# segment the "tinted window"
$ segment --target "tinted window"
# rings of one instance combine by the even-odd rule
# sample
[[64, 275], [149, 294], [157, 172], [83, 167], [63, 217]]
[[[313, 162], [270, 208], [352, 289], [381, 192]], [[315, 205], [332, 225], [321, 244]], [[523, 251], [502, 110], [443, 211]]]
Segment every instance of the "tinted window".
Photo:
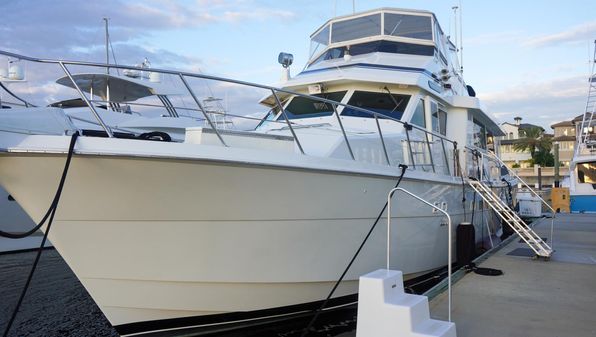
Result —
[[381, 13], [338, 22], [332, 24], [331, 42], [334, 43], [372, 36], [376, 36], [381, 34]]
[[[328, 116], [334, 113], [333, 107], [331, 104], [312, 99], [307, 97], [299, 96], [293, 98], [289, 104], [285, 109], [287, 115], [289, 119], [304, 118]], [[313, 95], [313, 96], [335, 101], [341, 101], [345, 95], [347, 91], [342, 91], [338, 92], [333, 92]], [[283, 116], [279, 116], [278, 120], [284, 120]]]
[[596, 162], [591, 162], [593, 163], [585, 163], [577, 164], [578, 182], [583, 183], [596, 184]]
[[327, 26], [324, 28], [316, 35], [311, 39], [311, 44], [310, 55], [311, 57], [319, 52], [328, 45], [329, 41], [329, 32], [330, 34], [329, 26]]
[[473, 145], [483, 149], [486, 149], [486, 130], [484, 126], [474, 119], [473, 124]]
[[424, 100], [420, 99], [417, 106], [415, 111], [411, 119], [410, 123], [426, 128]]
[[416, 16], [401, 14], [397, 14], [385, 13], [384, 30], [384, 34], [389, 35], [403, 37], [432, 40], [432, 28], [431, 17], [427, 16]]
[[[402, 54], [429, 56], [433, 56], [435, 50], [433, 46], [420, 45], [408, 43], [385, 41], [375, 41], [373, 42], [358, 44], [350, 46], [350, 55], [355, 56], [370, 53], [378, 52]], [[342, 58], [345, 53], [346, 47], [337, 47], [329, 50], [322, 54], [314, 63], [324, 60]]]
[[[407, 106], [410, 96], [406, 95], [392, 94], [380, 92], [370, 92], [356, 91], [349, 100], [348, 104], [357, 107], [373, 111], [386, 116], [396, 119], [401, 119], [404, 111]], [[343, 116], [352, 116], [373, 118], [375, 117], [364, 112], [349, 107], [345, 107], [342, 113]]]
[[446, 121], [447, 115], [445, 111], [439, 108], [439, 107], [435, 102], [431, 102], [431, 109], [432, 131], [439, 134], [446, 135]]

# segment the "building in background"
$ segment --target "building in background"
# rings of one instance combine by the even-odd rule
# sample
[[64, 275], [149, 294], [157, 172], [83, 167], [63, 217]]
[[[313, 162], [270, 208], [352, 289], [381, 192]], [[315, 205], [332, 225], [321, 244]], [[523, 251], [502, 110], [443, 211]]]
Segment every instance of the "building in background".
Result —
[[528, 150], [522, 151], [516, 151], [514, 147], [515, 143], [521, 138], [525, 138], [524, 130], [529, 129], [534, 127], [539, 128], [544, 132], [543, 128], [539, 126], [527, 123], [521, 123], [522, 117], [514, 117], [514, 123], [505, 122], [501, 124], [501, 128], [506, 134], [506, 136], [500, 137], [500, 152], [501, 158], [506, 165], [510, 167], [516, 167], [527, 168], [531, 166], [528, 160], [532, 159], [531, 154]]
[[[576, 140], [576, 126], [575, 121], [576, 119], [565, 121], [560, 122], [550, 125], [554, 132], [553, 143], [559, 143], [559, 161], [562, 166], [569, 167], [570, 161], [572, 160], [574, 152]], [[579, 122], [581, 125], [581, 115]]]

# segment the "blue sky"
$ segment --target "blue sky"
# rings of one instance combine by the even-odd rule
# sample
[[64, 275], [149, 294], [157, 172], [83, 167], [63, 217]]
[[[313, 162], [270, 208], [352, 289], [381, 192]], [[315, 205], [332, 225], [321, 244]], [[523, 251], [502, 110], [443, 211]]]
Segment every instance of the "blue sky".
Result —
[[[0, 4], [0, 12], [9, 13], [0, 24], [0, 47], [32, 56], [99, 61], [104, 60], [102, 16], [110, 17], [111, 33], [116, 56], [120, 63], [135, 64], [147, 56], [154, 66], [191, 70], [265, 84], [275, 84], [281, 75], [276, 55], [281, 51], [294, 53], [295, 62], [291, 72], [298, 73], [307, 61], [310, 34], [332, 16], [352, 13], [352, 0], [297, 0], [293, 1], [245, 0], [190, 0], [180, 1], [150, 0], [143, 1], [105, 0], [100, 2], [64, 1], [4, 0]], [[510, 121], [516, 116], [524, 117], [524, 121], [548, 127], [550, 123], [573, 117], [583, 112], [587, 87], [589, 52], [596, 37], [596, 2], [587, 0], [550, 1], [546, 0], [503, 1], [480, 1], [462, 0], [463, 18], [464, 74], [467, 83], [474, 87], [489, 109], [501, 121]], [[459, 0], [375, 1], [356, 1], [356, 11], [385, 7], [417, 8], [434, 11], [446, 33], [452, 30], [452, 6], [459, 4]]]

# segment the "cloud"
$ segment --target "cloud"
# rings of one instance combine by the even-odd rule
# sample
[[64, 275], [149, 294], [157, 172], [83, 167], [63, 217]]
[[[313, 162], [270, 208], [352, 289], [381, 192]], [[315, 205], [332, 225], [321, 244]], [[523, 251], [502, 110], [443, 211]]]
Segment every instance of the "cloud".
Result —
[[526, 122], [541, 125], [546, 129], [554, 122], [564, 119], [570, 119], [582, 113], [585, 105], [587, 90], [587, 80], [581, 76], [559, 78], [543, 82], [527, 82], [509, 87], [501, 91], [496, 92], [479, 94], [479, 98], [487, 105], [489, 109], [501, 122], [510, 121], [513, 116], [521, 116]]
[[565, 43], [584, 42], [593, 39], [596, 34], [596, 20], [572, 27], [567, 30], [553, 34], [540, 36], [528, 39], [524, 43], [525, 46], [534, 47], [546, 47]]
[[[0, 33], [1, 49], [24, 55], [49, 59], [77, 60], [101, 63], [105, 62], [103, 17], [109, 17], [111, 43], [115, 50], [115, 56], [118, 64], [134, 65], [140, 63], [146, 56], [155, 68], [173, 68], [185, 71], [198, 72], [211, 60], [152, 46], [150, 42], [153, 34], [167, 32], [175, 33], [182, 30], [203, 29], [209, 25], [239, 25], [249, 21], [286, 20], [296, 17], [293, 12], [274, 8], [275, 5], [257, 3], [252, 0], [200, 0], [181, 2], [162, 0], [104, 0], [100, 2], [75, 0], [47, 1], [31, 1], [3, 0], [0, 6], [2, 12], [7, 13], [0, 22]], [[57, 65], [41, 65], [22, 61], [29, 82], [20, 86], [15, 84], [13, 89], [27, 99], [41, 105], [55, 99], [70, 98], [72, 91], [53, 84], [55, 80], [65, 75]], [[236, 97], [229, 105], [235, 110], [253, 113], [260, 111], [253, 107], [246, 109], [234, 101], [246, 98], [260, 98], [261, 94], [256, 95], [248, 90], [232, 92], [228, 90], [224, 94]], [[96, 72], [104, 70], [70, 66], [72, 72]], [[5, 58], [0, 57], [0, 62], [5, 62]], [[230, 62], [218, 59], [219, 62]]]
[[294, 13], [289, 11], [272, 9], [255, 9], [257, 10], [243, 11], [228, 11], [224, 12], [222, 16], [222, 20], [232, 22], [240, 22], [246, 20], [253, 20], [264, 21], [273, 18], [284, 20], [296, 17]]
[[480, 46], [500, 44], [504, 44], [517, 43], [521, 41], [524, 34], [522, 31], [506, 31], [494, 33], [486, 34], [474, 36], [468, 38], [464, 36], [464, 45], [471, 46]]
[[121, 0], [84, 1], [76, 0], [67, 0], [48, 2], [38, 0], [34, 6], [31, 2], [5, 0], [0, 7], [5, 15], [0, 23], [0, 40], [3, 48], [48, 58], [84, 58], [91, 51], [97, 55], [97, 48], [103, 48], [103, 17], [110, 17], [110, 35], [113, 44], [135, 44], [157, 32], [172, 31], [183, 29], [195, 29], [211, 24], [232, 23], [236, 24], [249, 20], [260, 21], [275, 19], [282, 21], [296, 16], [293, 12], [259, 4], [246, 0], [221, 1], [215, 0], [198, 0], [194, 2], [183, 3], [163, 0], [133, 1]]

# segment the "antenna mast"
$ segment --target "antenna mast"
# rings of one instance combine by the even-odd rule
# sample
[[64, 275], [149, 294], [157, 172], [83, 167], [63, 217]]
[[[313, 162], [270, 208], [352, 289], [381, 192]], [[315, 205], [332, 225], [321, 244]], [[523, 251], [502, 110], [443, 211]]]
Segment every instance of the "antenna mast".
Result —
[[460, 54], [460, 71], [463, 75], [464, 64], [463, 55], [463, 31], [462, 14], [463, 10], [461, 2], [463, 1], [459, 0], [459, 34]]

